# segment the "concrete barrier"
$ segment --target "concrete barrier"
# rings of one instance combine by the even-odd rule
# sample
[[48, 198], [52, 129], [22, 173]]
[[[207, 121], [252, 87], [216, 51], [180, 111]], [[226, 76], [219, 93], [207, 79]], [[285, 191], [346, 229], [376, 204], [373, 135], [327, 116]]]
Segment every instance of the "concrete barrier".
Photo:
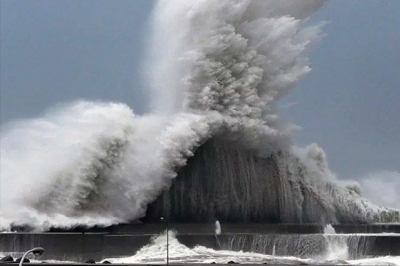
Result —
[[[134, 225], [120, 225], [101, 229], [97, 228], [97, 232], [83, 232], [20, 233], [0, 233], [0, 252], [4, 253], [19, 254], [33, 247], [42, 246], [46, 251], [42, 259], [51, 259], [67, 261], [83, 262], [89, 259], [100, 260], [105, 258], [133, 256], [140, 248], [150, 243], [152, 237], [157, 235], [166, 229], [166, 224]], [[189, 224], [183, 225], [171, 224], [168, 228], [176, 230], [176, 238], [183, 244], [191, 248], [197, 245], [215, 249], [231, 247], [223, 243], [236, 236], [246, 239], [268, 254], [273, 247], [259, 247], [258, 242], [262, 245], [269, 245], [274, 242], [267, 240], [278, 235], [283, 239], [298, 239], [292, 236], [301, 235], [307, 237], [307, 235], [320, 234], [323, 230], [323, 225], [292, 225], [286, 224], [274, 225], [262, 224], [222, 225], [222, 233], [216, 241], [213, 224]], [[383, 235], [363, 236], [361, 244], [368, 242], [368, 248], [362, 249], [366, 251], [354, 254], [377, 256], [400, 255], [400, 235], [395, 234], [391, 235]], [[400, 225], [334, 225], [335, 229], [340, 233], [389, 232], [396, 232], [400, 229]], [[356, 248], [358, 244], [351, 242]], [[251, 251], [247, 246], [243, 248]]]
[[400, 233], [400, 224], [365, 224], [355, 225], [343, 224], [339, 224], [337, 225], [333, 225], [334, 229], [335, 229], [336, 233]]
[[141, 248], [150, 243], [152, 235], [105, 235], [103, 238], [103, 251], [102, 258], [110, 258], [121, 257], [132, 256]]
[[50, 233], [35, 234], [17, 233], [7, 233], [5, 234], [0, 234], [0, 251], [4, 253], [21, 253], [34, 247], [43, 247], [46, 251], [42, 258], [47, 259], [61, 260], [74, 261], [84, 261], [91, 258], [99, 260], [103, 257], [103, 234], [95, 234], [87, 233], [89, 234], [75, 233], [56, 233], [58, 234]]
[[[326, 226], [319, 224], [221, 224], [222, 232], [227, 233], [278, 234], [312, 234], [323, 233], [324, 227]], [[166, 224], [159, 223], [157, 224], [121, 224], [103, 228], [96, 227], [92, 228], [79, 227], [71, 230], [66, 231], [62, 229], [53, 228], [50, 232], [88, 232], [105, 233], [115, 235], [122, 234], [136, 234], [140, 235], [147, 234], [158, 234], [166, 230]], [[400, 224], [361, 224], [357, 225], [353, 224], [339, 224], [333, 226], [337, 233], [344, 233], [348, 234], [357, 233], [400, 233]], [[215, 229], [214, 223], [209, 223], [207, 224], [169, 224], [168, 228], [175, 231], [179, 234], [213, 234]]]

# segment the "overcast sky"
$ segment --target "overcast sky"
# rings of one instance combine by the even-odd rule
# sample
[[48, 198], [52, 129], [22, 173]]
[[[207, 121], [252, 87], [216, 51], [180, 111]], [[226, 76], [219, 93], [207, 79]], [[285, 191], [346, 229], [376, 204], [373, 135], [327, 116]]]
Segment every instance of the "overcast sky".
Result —
[[[296, 103], [285, 110], [285, 117], [304, 128], [295, 138], [295, 143], [301, 145], [317, 142], [327, 153], [331, 167], [341, 178], [357, 178], [369, 172], [384, 170], [400, 172], [400, 0], [373, 1], [330, 1], [312, 20], [331, 22], [324, 28], [327, 35], [310, 53], [313, 71], [282, 104]], [[77, 1], [63, 0], [51, 1], [47, 0], [25, 1], [1, 0], [1, 125], [12, 120], [37, 116], [56, 103], [80, 99], [116, 101], [126, 103], [138, 113], [143, 113], [147, 96], [141, 81], [141, 61], [144, 50], [144, 38], [146, 31], [146, 22], [153, 4], [152, 0], [116, 0], [112, 1], [94, 0]]]

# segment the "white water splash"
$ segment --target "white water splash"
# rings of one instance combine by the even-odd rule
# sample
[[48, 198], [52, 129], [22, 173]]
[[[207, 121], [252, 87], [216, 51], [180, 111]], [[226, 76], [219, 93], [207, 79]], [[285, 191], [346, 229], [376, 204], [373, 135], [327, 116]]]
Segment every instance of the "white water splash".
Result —
[[70, 106], [63, 107], [47, 114], [43, 118], [15, 123], [6, 132], [2, 133], [1, 188], [1, 206], [3, 227], [8, 227], [10, 221], [19, 224], [27, 224], [44, 230], [51, 226], [69, 227], [80, 224], [89, 226], [97, 224], [108, 225], [144, 216], [147, 203], [151, 202], [176, 174], [173, 169], [184, 164], [187, 157], [192, 155], [193, 147], [199, 145], [201, 140], [208, 137], [211, 130], [205, 118], [192, 114], [183, 114], [171, 118], [147, 116], [137, 118], [126, 105], [120, 104], [99, 104], [79, 102]]
[[215, 235], [220, 235], [221, 233], [221, 226], [219, 221], [217, 220], [215, 223]]
[[359, 182], [362, 189], [362, 194], [366, 197], [372, 200], [374, 203], [394, 208], [400, 209], [400, 172], [392, 171], [377, 171], [362, 176]]
[[[279, 259], [272, 257], [273, 256], [247, 252], [238, 252], [223, 250], [219, 250], [219, 251], [200, 246], [191, 249], [182, 244], [177, 240], [174, 232], [170, 230], [168, 239], [169, 245], [169, 263], [210, 263], [214, 262], [218, 264], [225, 264], [230, 261], [242, 263], [258, 263], [270, 261], [271, 262], [277, 261], [288, 262], [297, 262], [301, 261], [306, 262], [312, 261], [307, 259], [298, 259], [294, 257], [279, 258]], [[138, 251], [134, 256], [122, 258], [110, 258], [104, 259], [113, 263], [137, 263], [141, 264], [152, 263], [166, 263], [167, 246], [166, 233], [164, 233], [154, 238], [150, 244], [145, 246]]]
[[376, 266], [380, 265], [384, 266], [382, 265], [389, 266], [387, 265], [394, 266], [399, 266], [400, 264], [400, 256], [384, 256], [380, 257], [370, 258], [363, 259], [346, 261], [350, 264], [353, 265], [376, 265]]
[[[333, 257], [324, 257], [324, 254], [314, 259], [302, 259], [294, 257], [289, 257], [275, 256], [249, 252], [222, 250], [215, 250], [200, 246], [195, 247], [191, 249], [179, 243], [174, 232], [169, 232], [169, 263], [195, 263], [204, 264], [208, 263], [225, 264], [230, 261], [242, 264], [259, 264], [263, 263], [274, 264], [297, 264], [320, 265], [326, 263], [331, 264], [332, 262], [336, 265], [344, 265], [348, 264], [357, 265], [400, 265], [400, 257], [392, 256], [352, 260], [339, 258], [343, 255], [339, 249], [339, 253], [330, 255]], [[166, 234], [155, 237], [150, 244], [142, 248], [133, 256], [121, 258], [110, 258], [104, 259], [113, 263], [133, 263], [141, 264], [158, 263], [162, 264], [166, 263], [166, 249], [167, 245]]]
[[376, 207], [345, 189], [338, 188], [327, 177], [329, 170], [326, 164], [319, 165], [319, 149], [307, 149], [305, 156], [290, 149], [290, 139], [294, 126], [283, 121], [278, 115], [277, 104], [311, 69], [308, 60], [301, 56], [307, 47], [320, 38], [321, 25], [306, 26], [307, 19], [322, 5], [323, 1], [304, 0], [300, 1], [204, 0], [160, 0], [155, 9], [152, 21], [153, 33], [147, 68], [152, 95], [153, 114], [140, 117], [135, 116], [125, 104], [79, 102], [51, 110], [41, 118], [13, 123], [1, 132], [1, 227], [9, 229], [11, 224], [27, 224], [45, 231], [49, 226], [104, 225], [137, 219], [145, 215], [147, 204], [155, 200], [161, 191], [169, 187], [178, 170], [202, 143], [218, 134], [256, 150], [263, 156], [282, 150], [291, 153], [288, 164], [294, 169], [301, 169], [307, 174], [300, 177], [293, 173], [295, 181], [305, 183], [319, 203], [331, 212], [334, 221], [335, 209], [364, 221], [377, 221], [400, 219], [393, 211]]
[[336, 260], [334, 261], [341, 260], [348, 260], [349, 258], [349, 248], [347, 244], [347, 238], [345, 237], [341, 237], [337, 235], [335, 229], [331, 226], [333, 225], [328, 224], [324, 229], [324, 237], [328, 243], [327, 250], [325, 255], [325, 259], [329, 261]]

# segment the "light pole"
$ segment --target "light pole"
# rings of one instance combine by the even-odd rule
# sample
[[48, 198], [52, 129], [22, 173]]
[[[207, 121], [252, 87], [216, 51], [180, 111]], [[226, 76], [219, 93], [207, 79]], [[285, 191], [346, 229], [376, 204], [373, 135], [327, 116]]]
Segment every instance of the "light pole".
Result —
[[44, 249], [40, 247], [38, 247], [31, 249], [24, 253], [19, 263], [19, 266], [22, 266], [25, 258], [26, 258], [26, 256], [30, 254], [31, 253], [32, 253], [36, 256], [40, 256], [44, 253]]
[[164, 217], [159, 218], [162, 219], [160, 220], [166, 223], [166, 230], [167, 246], [167, 265], [169, 265], [169, 234], [168, 236], [169, 232], [168, 234], [169, 229], [168, 226], [168, 222], [165, 218], [164, 220]]

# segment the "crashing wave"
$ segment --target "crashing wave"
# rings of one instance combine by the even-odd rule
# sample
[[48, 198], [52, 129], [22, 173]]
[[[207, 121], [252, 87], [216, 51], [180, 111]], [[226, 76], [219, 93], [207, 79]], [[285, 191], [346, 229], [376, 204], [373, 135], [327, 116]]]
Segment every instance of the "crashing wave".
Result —
[[[309, 26], [306, 21], [324, 2], [308, 0], [299, 1], [203, 0], [191, 1], [177, 0], [159, 0], [152, 18], [151, 48], [148, 54], [147, 76], [153, 97], [151, 115], [137, 116], [124, 104], [79, 102], [50, 111], [42, 118], [14, 123], [1, 132], [1, 207], [3, 228], [13, 224], [25, 224], [44, 229], [50, 226], [103, 225], [138, 219], [145, 216], [147, 205], [155, 201], [145, 217], [151, 219], [172, 208], [176, 220], [195, 219], [191, 210], [201, 210], [205, 217], [215, 216], [221, 221], [242, 221], [351, 223], [399, 221], [399, 211], [375, 206], [352, 190], [337, 185], [333, 174], [329, 171], [323, 151], [314, 144], [304, 150], [291, 146], [290, 136], [296, 127], [279, 118], [277, 104], [311, 69], [308, 60], [301, 56], [305, 49], [320, 38], [322, 25]], [[167, 191], [171, 185], [171, 193], [156, 200], [162, 191]]]

